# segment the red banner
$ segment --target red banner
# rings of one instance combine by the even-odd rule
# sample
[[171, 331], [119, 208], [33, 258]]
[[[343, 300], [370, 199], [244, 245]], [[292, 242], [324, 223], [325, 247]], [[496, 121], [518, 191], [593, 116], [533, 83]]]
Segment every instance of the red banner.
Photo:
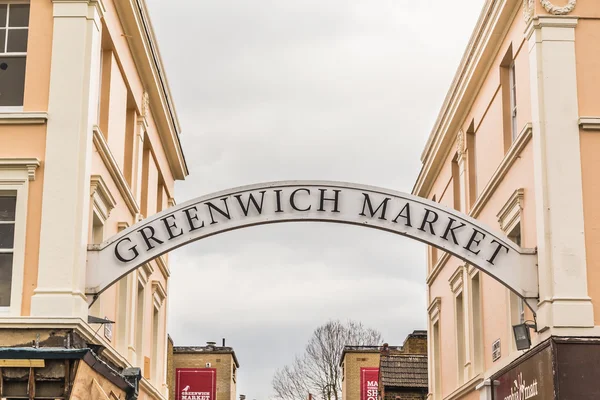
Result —
[[361, 368], [360, 371], [361, 396], [361, 400], [378, 400], [379, 368]]
[[176, 368], [176, 386], [175, 390], [176, 396], [176, 400], [216, 400], [216, 369], [212, 368], [204, 368], [200, 369], [188, 368]]

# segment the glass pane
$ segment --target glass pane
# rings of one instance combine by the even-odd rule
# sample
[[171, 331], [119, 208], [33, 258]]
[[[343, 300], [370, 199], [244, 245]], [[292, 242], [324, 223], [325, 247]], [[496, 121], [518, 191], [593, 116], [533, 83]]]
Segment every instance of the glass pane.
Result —
[[5, 307], [10, 305], [10, 301], [12, 281], [12, 268], [13, 254], [0, 254], [0, 306]]
[[9, 16], [9, 27], [27, 27], [29, 20], [29, 12], [30, 6], [27, 4], [14, 4], [10, 5]]
[[4, 197], [0, 196], [0, 221], [15, 221], [16, 197], [12, 196], [8, 197]]
[[0, 4], [0, 27], [4, 27], [6, 26], [7, 12], [7, 6], [6, 4], [2, 4], [1, 6]]
[[0, 28], [0, 53], [4, 53], [5, 51], [5, 43], [6, 33], [6, 29], [2, 28], [1, 30]]
[[27, 52], [27, 47], [28, 29], [8, 29], [8, 35], [7, 52]]
[[14, 224], [0, 224], [0, 249], [12, 249], [14, 244]]
[[24, 91], [25, 71], [26, 61], [25, 57], [0, 57], [0, 106], [23, 106]]

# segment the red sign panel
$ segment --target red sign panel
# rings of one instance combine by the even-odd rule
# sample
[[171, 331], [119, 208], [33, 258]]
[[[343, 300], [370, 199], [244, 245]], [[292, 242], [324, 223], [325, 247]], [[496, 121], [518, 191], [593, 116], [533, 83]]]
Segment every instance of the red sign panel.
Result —
[[216, 369], [212, 368], [204, 368], [200, 369], [188, 368], [176, 368], [176, 400], [216, 400]]
[[360, 371], [361, 396], [361, 400], [378, 400], [379, 368], [361, 368]]

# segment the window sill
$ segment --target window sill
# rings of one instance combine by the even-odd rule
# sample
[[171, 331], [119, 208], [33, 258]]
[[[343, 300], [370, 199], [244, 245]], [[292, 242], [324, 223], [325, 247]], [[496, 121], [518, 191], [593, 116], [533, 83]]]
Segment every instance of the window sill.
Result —
[[16, 112], [3, 111], [0, 107], [0, 125], [7, 124], [44, 124], [47, 122], [48, 116], [47, 112], [36, 112], [14, 111]]

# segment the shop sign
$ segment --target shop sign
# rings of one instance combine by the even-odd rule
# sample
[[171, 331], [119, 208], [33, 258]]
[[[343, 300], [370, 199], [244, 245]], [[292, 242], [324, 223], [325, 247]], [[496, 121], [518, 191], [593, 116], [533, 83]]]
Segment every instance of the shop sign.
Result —
[[216, 369], [212, 368], [204, 368], [200, 369], [194, 368], [176, 368], [176, 383], [175, 388], [176, 396], [176, 400], [216, 400]]
[[552, 346], [547, 347], [495, 379], [494, 390], [494, 400], [549, 400], [554, 399], [554, 379], [552, 361]]
[[360, 371], [361, 398], [361, 400], [378, 400], [379, 368], [361, 368]]
[[236, 188], [197, 198], [170, 208], [139, 222], [89, 250], [86, 278], [86, 293], [92, 299], [129, 272], [169, 251], [203, 238], [237, 229], [264, 224], [303, 221], [313, 221], [342, 223], [383, 230], [424, 242], [450, 253], [487, 273], [525, 299], [537, 297], [538, 291], [536, 257], [534, 252], [521, 249], [500, 232], [495, 232], [468, 215], [426, 199], [404, 193], [357, 184], [311, 181], [290, 181], [269, 183]]

